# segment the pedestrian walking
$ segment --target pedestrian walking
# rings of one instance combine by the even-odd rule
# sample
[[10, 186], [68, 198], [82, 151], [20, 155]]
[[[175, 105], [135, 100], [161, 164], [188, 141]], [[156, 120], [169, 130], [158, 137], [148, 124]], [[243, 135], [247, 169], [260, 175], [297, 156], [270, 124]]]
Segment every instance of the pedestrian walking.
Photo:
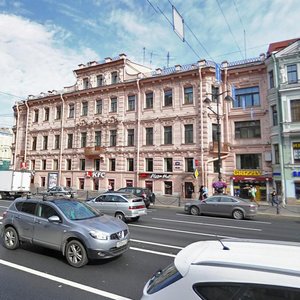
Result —
[[256, 194], [257, 190], [255, 186], [250, 185], [250, 187], [249, 192], [251, 201], [254, 202], [259, 206], [259, 204], [256, 199]]
[[272, 206], [276, 206], [276, 213], [278, 214], [280, 213], [280, 209], [279, 205], [280, 203], [278, 195], [277, 195], [276, 191], [273, 191], [271, 195], [271, 202]]
[[201, 186], [199, 190], [199, 200], [203, 200], [207, 198], [208, 196], [208, 191], [206, 187], [202, 185]]

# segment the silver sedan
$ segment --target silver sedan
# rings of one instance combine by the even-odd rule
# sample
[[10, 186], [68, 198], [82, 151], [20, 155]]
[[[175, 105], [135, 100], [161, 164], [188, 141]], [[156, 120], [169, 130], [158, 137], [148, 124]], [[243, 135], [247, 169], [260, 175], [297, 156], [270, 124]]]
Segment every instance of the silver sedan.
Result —
[[227, 195], [215, 195], [203, 200], [195, 200], [191, 202], [185, 204], [184, 208], [185, 212], [194, 215], [199, 215], [204, 214], [209, 215], [224, 216], [228, 216], [240, 220], [246, 218], [253, 218], [257, 213], [258, 208], [257, 204], [249, 201], [249, 200]]

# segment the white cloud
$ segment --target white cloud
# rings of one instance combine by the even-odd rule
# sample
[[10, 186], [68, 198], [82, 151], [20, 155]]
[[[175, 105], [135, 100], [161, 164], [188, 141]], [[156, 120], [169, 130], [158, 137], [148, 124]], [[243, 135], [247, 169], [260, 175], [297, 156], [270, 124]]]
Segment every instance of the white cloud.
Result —
[[[25, 98], [30, 94], [38, 94], [42, 92], [54, 89], [60, 90], [65, 86], [72, 85], [76, 82], [72, 71], [76, 68], [78, 64], [93, 60], [98, 60], [97, 54], [92, 50], [88, 48], [77, 49], [77, 50], [66, 47], [64, 43], [69, 34], [58, 27], [48, 24], [44, 26], [15, 15], [0, 14], [0, 68], [3, 75], [0, 82], [0, 91]], [[11, 107], [13, 106], [15, 101], [20, 99], [5, 96], [0, 93], [0, 100], [3, 114], [12, 113]]]

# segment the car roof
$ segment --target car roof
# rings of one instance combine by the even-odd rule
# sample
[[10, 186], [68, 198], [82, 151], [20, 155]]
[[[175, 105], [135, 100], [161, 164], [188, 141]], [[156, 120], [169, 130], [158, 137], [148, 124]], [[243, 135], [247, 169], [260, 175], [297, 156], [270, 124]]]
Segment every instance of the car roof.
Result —
[[222, 240], [218, 240], [202, 241], [191, 244], [179, 252], [175, 259], [175, 265], [183, 276], [187, 273], [191, 265], [204, 265], [208, 264], [220, 267], [245, 268], [260, 270], [264, 269], [274, 270], [275, 266], [277, 270], [286, 270], [286, 273], [295, 273], [300, 277], [300, 243], [294, 243], [279, 241], [244, 239], [224, 239]]

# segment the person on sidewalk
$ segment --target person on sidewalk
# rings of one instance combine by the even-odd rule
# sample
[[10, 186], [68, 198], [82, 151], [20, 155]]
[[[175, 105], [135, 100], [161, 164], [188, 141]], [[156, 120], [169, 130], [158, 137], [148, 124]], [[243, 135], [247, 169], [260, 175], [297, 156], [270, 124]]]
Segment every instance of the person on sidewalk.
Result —
[[272, 206], [276, 206], [278, 203], [278, 196], [276, 192], [277, 191], [273, 191], [271, 195], [271, 204]]
[[250, 187], [249, 192], [251, 201], [254, 202], [259, 206], [260, 206], [256, 199], [256, 194], [257, 190], [255, 186], [250, 185]]
[[206, 187], [202, 185], [199, 190], [199, 200], [203, 200], [207, 198], [208, 196], [208, 191]]

